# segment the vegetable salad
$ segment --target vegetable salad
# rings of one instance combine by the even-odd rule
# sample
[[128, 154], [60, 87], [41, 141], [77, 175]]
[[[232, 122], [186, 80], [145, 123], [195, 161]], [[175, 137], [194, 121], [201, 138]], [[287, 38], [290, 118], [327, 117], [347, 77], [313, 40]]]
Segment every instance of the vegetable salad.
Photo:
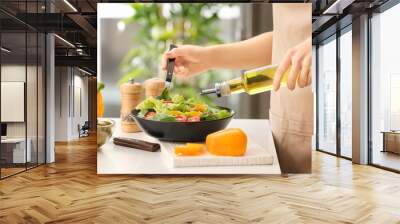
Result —
[[225, 118], [231, 116], [231, 112], [227, 110], [211, 106], [199, 101], [192, 98], [186, 99], [181, 95], [175, 95], [171, 97], [166, 89], [164, 90], [160, 97], [154, 98], [150, 97], [140, 103], [136, 108], [136, 109], [140, 110], [138, 116], [149, 120], [162, 121], [190, 122], [194, 122], [212, 120], [216, 120]]

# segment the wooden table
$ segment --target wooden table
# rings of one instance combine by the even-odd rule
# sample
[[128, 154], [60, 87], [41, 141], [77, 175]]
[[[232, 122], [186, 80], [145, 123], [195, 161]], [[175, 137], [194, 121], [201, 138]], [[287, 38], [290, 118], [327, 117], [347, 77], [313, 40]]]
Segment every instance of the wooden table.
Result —
[[[281, 172], [268, 120], [254, 119], [233, 119], [228, 127], [233, 127], [242, 128], [247, 134], [250, 141], [253, 141], [267, 150], [275, 158], [272, 165], [235, 166], [190, 167], [174, 168], [166, 160], [161, 152], [149, 152], [115, 145], [110, 141], [97, 150], [97, 173], [100, 174], [280, 174]], [[120, 119], [114, 119], [116, 122], [114, 133], [114, 137], [130, 137], [153, 142], [159, 142], [163, 148], [163, 143], [143, 132], [135, 133], [122, 133], [120, 127]]]
[[382, 152], [390, 152], [398, 154], [400, 154], [400, 131], [384, 131], [380, 132], [383, 134], [383, 148]]

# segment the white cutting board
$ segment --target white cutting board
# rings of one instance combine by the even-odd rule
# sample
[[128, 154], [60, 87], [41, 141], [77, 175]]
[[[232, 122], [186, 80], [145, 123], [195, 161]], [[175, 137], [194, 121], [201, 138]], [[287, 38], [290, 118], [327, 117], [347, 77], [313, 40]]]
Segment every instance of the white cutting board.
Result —
[[216, 156], [206, 152], [204, 154], [195, 156], [179, 156], [175, 154], [175, 147], [184, 144], [170, 143], [163, 143], [163, 148], [162, 146], [161, 151], [172, 167], [176, 168], [181, 167], [196, 167], [219, 166], [238, 166], [261, 165], [271, 165], [273, 162], [273, 156], [265, 149], [259, 145], [251, 142], [249, 142], [246, 152], [244, 156]]

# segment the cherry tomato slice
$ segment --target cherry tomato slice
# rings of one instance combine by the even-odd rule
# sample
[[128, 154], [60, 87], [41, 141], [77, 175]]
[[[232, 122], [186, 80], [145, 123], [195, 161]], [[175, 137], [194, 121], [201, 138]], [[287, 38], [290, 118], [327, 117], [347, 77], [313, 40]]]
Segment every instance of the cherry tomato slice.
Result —
[[145, 119], [151, 119], [155, 116], [156, 112], [155, 112], [149, 111], [151, 112], [147, 112], [145, 115]]
[[196, 122], [200, 121], [200, 116], [193, 116], [191, 117], [190, 117], [186, 120], [189, 122]]
[[179, 115], [175, 117], [176, 121], [182, 122], [186, 122], [187, 121], [187, 117], [183, 115]]

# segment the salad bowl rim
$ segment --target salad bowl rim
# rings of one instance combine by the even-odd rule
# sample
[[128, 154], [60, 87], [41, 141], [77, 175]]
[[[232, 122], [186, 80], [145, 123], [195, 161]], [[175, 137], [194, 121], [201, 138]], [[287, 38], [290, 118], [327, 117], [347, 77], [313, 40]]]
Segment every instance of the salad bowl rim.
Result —
[[193, 121], [189, 122], [175, 121], [162, 121], [150, 120], [137, 116], [140, 110], [138, 109], [134, 109], [132, 112], [132, 116], [136, 119], [140, 119], [148, 122], [163, 123], [170, 123], [174, 124], [178, 123], [191, 124], [205, 123], [219, 121], [227, 119], [231, 119], [235, 114], [236, 112], [232, 109], [225, 107], [219, 106], [215, 106], [215, 108], [227, 110], [230, 112], [230, 115], [226, 117], [218, 119], [213, 120]]

